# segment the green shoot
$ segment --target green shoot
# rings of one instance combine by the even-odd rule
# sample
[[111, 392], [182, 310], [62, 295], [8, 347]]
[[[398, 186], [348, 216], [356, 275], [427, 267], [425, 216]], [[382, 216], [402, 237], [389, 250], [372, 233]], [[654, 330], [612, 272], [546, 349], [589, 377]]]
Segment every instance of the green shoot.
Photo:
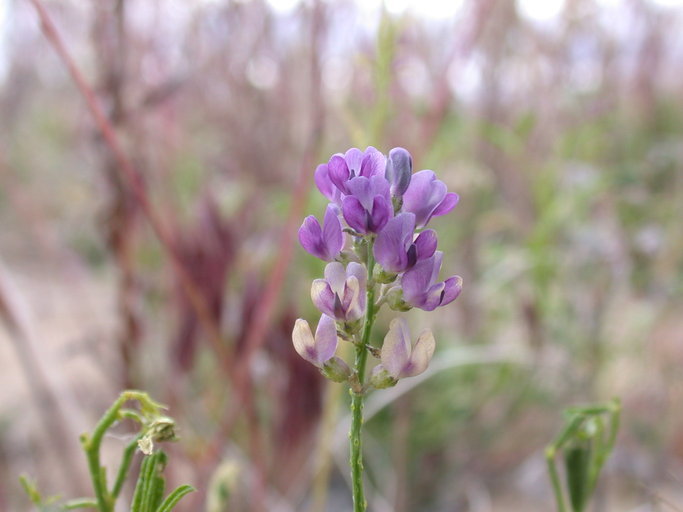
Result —
[[[599, 475], [614, 446], [619, 426], [621, 406], [619, 400], [615, 399], [607, 404], [568, 408], [565, 413], [567, 419], [565, 427], [556, 438], [546, 449], [546, 460], [553, 489], [558, 512], [585, 512], [595, 489]], [[566, 486], [562, 486], [557, 465], [557, 455], [562, 455], [565, 468]]]

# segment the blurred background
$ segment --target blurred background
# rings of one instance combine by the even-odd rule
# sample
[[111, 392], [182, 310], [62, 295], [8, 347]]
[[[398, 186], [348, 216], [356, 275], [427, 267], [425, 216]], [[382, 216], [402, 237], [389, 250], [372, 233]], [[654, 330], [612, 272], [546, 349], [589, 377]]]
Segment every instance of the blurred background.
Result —
[[[0, 510], [30, 510], [16, 479], [22, 471], [35, 476], [44, 492], [69, 497], [88, 492], [85, 460], [77, 442], [124, 387], [141, 388], [168, 405], [183, 438], [170, 448], [169, 485], [190, 482], [200, 489], [180, 504], [178, 511], [349, 511], [346, 391], [325, 381], [291, 349], [290, 334], [295, 318], [316, 319], [308, 288], [324, 266], [300, 248], [295, 236], [304, 214], [322, 215], [325, 202], [312, 183], [315, 166], [348, 147], [408, 148], [417, 169], [433, 169], [462, 200], [451, 215], [433, 220], [445, 255], [443, 275], [462, 274], [466, 288], [457, 302], [430, 315], [414, 310], [407, 315], [414, 330], [433, 326], [438, 350], [429, 373], [369, 398], [365, 444], [369, 505], [372, 512], [553, 510], [542, 450], [561, 428], [563, 407], [620, 396], [624, 406], [622, 430], [597, 492], [595, 511], [683, 511], [683, 168], [683, 2], [655, 0], [339, 0], [98, 0], [44, 0], [45, 9], [112, 129], [106, 138], [64, 63], [41, 30], [38, 14], [30, 0], [0, 1]], [[131, 429], [123, 425], [106, 442], [112, 467]], [[382, 315], [377, 339], [390, 318]]]

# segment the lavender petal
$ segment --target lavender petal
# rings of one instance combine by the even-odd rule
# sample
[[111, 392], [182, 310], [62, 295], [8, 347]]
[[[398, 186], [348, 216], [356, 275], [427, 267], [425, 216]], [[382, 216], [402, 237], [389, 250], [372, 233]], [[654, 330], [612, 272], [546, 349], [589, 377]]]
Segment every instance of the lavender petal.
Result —
[[440, 216], [444, 215], [448, 213], [458, 204], [459, 200], [458, 194], [451, 192], [452, 193], [447, 193], [445, 197], [439, 204], [432, 213], [432, 216]]
[[323, 243], [325, 247], [327, 255], [326, 261], [330, 261], [336, 258], [339, 254], [344, 244], [344, 240], [341, 223], [337, 215], [336, 210], [332, 205], [328, 205], [325, 216], [321, 235]]
[[342, 193], [347, 194], [347, 183], [350, 178], [350, 172], [347, 164], [344, 158], [339, 155], [335, 155], [328, 161], [329, 177], [331, 181]]
[[337, 297], [326, 280], [322, 279], [315, 279], [311, 286], [311, 298], [314, 305], [323, 313], [331, 317], [335, 317], [335, 298]]
[[317, 219], [313, 216], [309, 216], [305, 218], [303, 223], [298, 232], [298, 236], [300, 243], [305, 250], [314, 256], [329, 262], [327, 248], [323, 243], [323, 233], [320, 225]]
[[412, 241], [415, 223], [415, 216], [411, 213], [406, 212], [400, 214], [388, 221], [386, 225], [380, 232], [377, 237], [374, 247], [374, 254], [376, 259], [385, 270], [392, 272], [401, 272], [407, 268], [407, 249]]
[[462, 285], [463, 281], [460, 276], [454, 276], [447, 279], [444, 283], [444, 287], [443, 294], [441, 299], [440, 306], [444, 306], [454, 301], [460, 294], [462, 290]]
[[403, 276], [401, 282], [401, 286], [403, 290], [403, 296], [405, 301], [413, 306], [420, 307], [423, 305], [423, 299], [426, 292], [431, 285], [431, 276], [433, 271], [434, 261], [434, 255], [433, 257], [420, 261], [418, 261], [413, 268], [406, 271]]
[[409, 362], [411, 353], [410, 335], [405, 320], [401, 318], [395, 318], [390, 324], [389, 330], [384, 340], [381, 350], [381, 364], [392, 377], [398, 379], [406, 366]]
[[438, 241], [436, 233], [434, 230], [428, 229], [419, 234], [414, 243], [416, 248], [418, 261], [431, 257], [436, 251]]
[[368, 230], [375, 233], [380, 232], [386, 225], [393, 213], [393, 207], [390, 202], [384, 197], [377, 195], [374, 199], [371, 214], [369, 220]]
[[318, 189], [328, 200], [336, 202], [338, 199], [339, 192], [338, 191], [330, 179], [328, 164], [320, 164], [316, 169], [314, 176], [314, 180]]
[[334, 356], [338, 342], [336, 325], [334, 319], [324, 314], [322, 314], [316, 330], [315, 336], [315, 340], [318, 362], [321, 365]]
[[358, 199], [353, 196], [347, 196], [343, 198], [342, 207], [343, 216], [349, 226], [358, 232], [363, 234], [367, 233], [367, 226], [368, 214]]

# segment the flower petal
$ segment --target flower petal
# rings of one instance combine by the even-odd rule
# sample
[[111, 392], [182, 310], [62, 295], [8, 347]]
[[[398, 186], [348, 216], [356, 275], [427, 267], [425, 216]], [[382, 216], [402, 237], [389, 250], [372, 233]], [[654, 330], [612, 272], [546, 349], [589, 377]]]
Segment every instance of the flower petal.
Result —
[[353, 177], [360, 175], [361, 164], [364, 157], [364, 153], [360, 149], [356, 148], [351, 148], [344, 154], [344, 158], [348, 166], [349, 170], [353, 173]]
[[445, 287], [445, 282], [439, 282], [429, 287], [420, 299], [420, 304], [415, 304], [415, 306], [425, 311], [432, 311], [441, 305], [442, 300]]
[[370, 185], [371, 193], [373, 197], [378, 195], [383, 197], [389, 202], [391, 202], [390, 185], [388, 181], [382, 176], [377, 175], [370, 178]]
[[436, 282], [438, 278], [441, 269], [443, 256], [443, 251], [436, 251], [432, 257], [433, 259], [432, 274], [429, 282], [432, 284]]
[[444, 289], [442, 293], [440, 304], [442, 307], [452, 302], [461, 294], [463, 281], [461, 277], [456, 275], [448, 279], [444, 283]]
[[333, 155], [328, 163], [329, 177], [332, 183], [343, 193], [347, 193], [347, 183], [350, 177], [350, 172], [345, 159], [340, 155]]
[[325, 197], [331, 201], [336, 201], [338, 192], [336, 188], [330, 179], [328, 165], [326, 164], [320, 164], [316, 169], [314, 176], [314, 180], [319, 190]]
[[348, 194], [357, 198], [365, 210], [370, 210], [372, 206], [373, 194], [371, 187], [371, 183], [369, 179], [363, 176], [359, 176], [348, 181], [347, 186]]
[[417, 251], [417, 260], [422, 260], [431, 257], [436, 251], [438, 241], [436, 233], [434, 230], [428, 229], [419, 234], [414, 243]]
[[364, 152], [359, 174], [368, 178], [375, 175], [384, 176], [384, 173], [386, 165], [386, 158], [383, 153], [382, 153], [372, 146], [368, 146]]
[[321, 312], [333, 317], [335, 316], [335, 295], [327, 281], [323, 279], [315, 279], [311, 286], [311, 298], [313, 303]]
[[343, 265], [338, 262], [331, 262], [326, 265], [324, 272], [325, 279], [329, 285], [333, 293], [337, 293], [340, 297], [343, 295], [346, 278], [346, 271]]
[[317, 361], [319, 365], [323, 364], [334, 356], [338, 342], [336, 324], [333, 318], [332, 318], [324, 314], [321, 317], [316, 330], [315, 337], [315, 346], [317, 354]]
[[406, 271], [403, 276], [401, 282], [401, 286], [403, 290], [403, 296], [405, 301], [414, 306], [421, 307], [423, 303], [423, 299], [427, 291], [432, 283], [431, 278], [435, 261], [435, 256], [417, 262], [413, 268]]
[[333, 206], [334, 205], [328, 205], [324, 220], [321, 237], [325, 248], [326, 256], [325, 260], [330, 261], [336, 258], [339, 254], [344, 244], [344, 240], [341, 223]]
[[347, 265], [346, 272], [347, 278], [351, 276], [355, 276], [357, 278], [362, 292], [365, 293], [366, 285], [368, 276], [366, 267], [359, 263], [355, 262], [351, 262]]
[[410, 377], [418, 375], [424, 372], [432, 358], [435, 350], [435, 340], [433, 334], [430, 330], [425, 330], [420, 336], [412, 350], [409, 363], [402, 373], [401, 377]]
[[298, 237], [302, 246], [306, 251], [314, 256], [324, 260], [327, 260], [328, 255], [327, 250], [323, 243], [322, 229], [317, 219], [312, 215], [305, 218], [298, 232]]
[[382, 196], [378, 195], [374, 197], [370, 218], [369, 219], [368, 230], [372, 232], [377, 233], [381, 231], [392, 216], [393, 212], [393, 207], [390, 201]]
[[357, 198], [353, 196], [347, 196], [343, 198], [342, 206], [342, 210], [344, 218], [349, 226], [358, 232], [365, 234], [367, 230], [368, 213]]
[[346, 281], [346, 283], [342, 300], [342, 307], [345, 313], [345, 321], [352, 321], [357, 320], [363, 316], [365, 308], [365, 300], [361, 301], [361, 296], [364, 297], [361, 293], [359, 281], [355, 276], [350, 276]]
[[440, 216], [444, 215], [448, 213], [458, 204], [459, 200], [458, 194], [451, 192], [452, 193], [447, 193], [445, 197], [432, 213], [432, 216]]
[[389, 330], [384, 340], [381, 350], [381, 361], [382, 365], [392, 377], [398, 379], [406, 366], [410, 362], [411, 351], [410, 336], [406, 321], [401, 318], [395, 318], [390, 324]]
[[410, 184], [403, 197], [403, 206], [404, 210], [413, 212], [416, 216], [416, 227], [423, 227], [428, 223], [434, 211], [444, 199], [447, 193], [447, 188], [445, 184], [437, 179], [433, 171], [429, 170], [422, 170], [412, 176]]
[[353, 276], [357, 279], [359, 288], [358, 306], [362, 315], [365, 311], [366, 307], [367, 278], [368, 280], [367, 270], [365, 266], [355, 262], [350, 262], [347, 266], [346, 270], [347, 280], [347, 287], [349, 278]]
[[408, 212], [404, 212], [389, 220], [384, 228], [380, 232], [375, 242], [373, 251], [376, 259], [385, 270], [392, 272], [401, 272], [406, 269], [407, 263], [407, 249], [412, 241], [413, 234], [415, 223], [415, 218], [414, 214]]
[[292, 340], [295, 349], [300, 356], [313, 364], [317, 365], [317, 362], [315, 346], [315, 341], [308, 322], [302, 319], [297, 319], [292, 334]]

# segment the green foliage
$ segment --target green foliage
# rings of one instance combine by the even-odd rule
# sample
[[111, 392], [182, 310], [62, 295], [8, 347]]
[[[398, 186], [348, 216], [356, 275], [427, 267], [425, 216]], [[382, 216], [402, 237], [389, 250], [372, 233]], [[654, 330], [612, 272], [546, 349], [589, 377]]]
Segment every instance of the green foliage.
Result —
[[[142, 462], [131, 506], [131, 512], [170, 512], [183, 496], [194, 490], [191, 486], [186, 485], [180, 486], [163, 499], [165, 483], [162, 473], [167, 461], [167, 455], [162, 451], [154, 451], [154, 443], [176, 440], [174, 420], [161, 414], [165, 406], [151, 399], [148, 394], [140, 391], [129, 390], [123, 392], [110, 408], [104, 414], [91, 434], [81, 435], [81, 443], [86, 454], [95, 497], [71, 500], [61, 504], [58, 497], [43, 499], [35, 484], [24, 476], [20, 477], [20, 481], [28, 497], [40, 512], [58, 512], [83, 508], [96, 509], [100, 512], [113, 512], [118, 498], [128, 475], [134, 454], [137, 448], [146, 455]], [[114, 485], [108, 489], [106, 468], [100, 463], [101, 442], [106, 432], [118, 422], [125, 419], [133, 420], [140, 425], [140, 430], [124, 449]], [[138, 404], [138, 409], [125, 408], [124, 404], [132, 400]]]
[[566, 491], [572, 512], [584, 512], [595, 489], [599, 475], [605, 462], [613, 450], [618, 430], [621, 407], [619, 401], [615, 399], [608, 404], [571, 408], [566, 411], [566, 426], [557, 437], [546, 449], [546, 458], [549, 472], [555, 495], [558, 512], [565, 512], [567, 499], [556, 466], [556, 458], [559, 453], [563, 458], [566, 476]]

